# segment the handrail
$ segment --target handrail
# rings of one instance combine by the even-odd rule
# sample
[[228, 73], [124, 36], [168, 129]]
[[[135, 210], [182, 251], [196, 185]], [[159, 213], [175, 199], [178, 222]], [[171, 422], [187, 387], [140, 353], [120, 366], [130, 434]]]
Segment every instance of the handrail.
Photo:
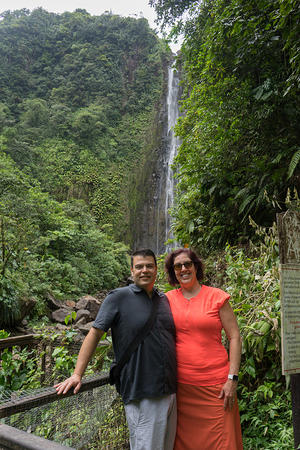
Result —
[[[61, 339], [57, 338], [53, 340], [53, 341], [48, 338], [44, 338], [41, 334], [29, 334], [27, 335], [15, 336], [2, 339], [0, 339], [0, 350], [7, 348], [9, 348], [15, 346], [24, 346], [28, 344], [34, 344], [40, 341], [47, 341], [55, 343]], [[105, 340], [101, 340], [98, 344], [99, 347], [109, 344], [109, 341]]]
[[15, 336], [2, 339], [0, 339], [0, 349], [3, 349], [8, 348], [13, 346], [17, 346], [29, 344], [33, 343], [40, 338], [40, 335], [36, 334], [28, 334], [30, 335]]
[[67, 450], [76, 450], [72, 447], [67, 447], [55, 442], [47, 440], [43, 438], [4, 424], [0, 424], [0, 439], [1, 449], [26, 450]]
[[[0, 405], [0, 418], [8, 417], [16, 413], [25, 411], [35, 407], [54, 402], [59, 400], [63, 398], [69, 397], [74, 395], [73, 389], [69, 390], [66, 394], [62, 395], [58, 395], [54, 387], [50, 387], [44, 389], [40, 392], [34, 395], [26, 395], [22, 398], [11, 400]], [[102, 374], [94, 376], [82, 380], [82, 385], [79, 392], [84, 392], [92, 389], [98, 387], [102, 386], [109, 383], [109, 377], [107, 373]]]

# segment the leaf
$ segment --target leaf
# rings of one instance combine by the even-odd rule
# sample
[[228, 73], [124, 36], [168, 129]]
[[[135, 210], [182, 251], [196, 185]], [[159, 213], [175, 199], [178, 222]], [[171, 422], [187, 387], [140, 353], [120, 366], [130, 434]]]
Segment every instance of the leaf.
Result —
[[189, 221], [188, 224], [188, 232], [191, 233], [194, 231], [195, 225], [194, 227], [194, 223], [193, 221]]
[[239, 208], [239, 214], [241, 214], [249, 204], [250, 203], [251, 203], [256, 196], [255, 194], [252, 194], [250, 195], [244, 199], [242, 203]]
[[300, 149], [298, 149], [293, 155], [289, 165], [288, 174], [288, 178], [286, 179], [290, 179], [294, 172], [300, 160]]

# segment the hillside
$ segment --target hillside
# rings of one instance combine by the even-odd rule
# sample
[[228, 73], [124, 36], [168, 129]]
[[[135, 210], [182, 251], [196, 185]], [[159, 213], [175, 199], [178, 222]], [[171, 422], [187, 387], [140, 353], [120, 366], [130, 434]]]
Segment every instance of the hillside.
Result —
[[[136, 203], [137, 188], [134, 184], [135, 175], [142, 172], [145, 160], [149, 166], [149, 155], [156, 131], [155, 119], [161, 106], [165, 85], [165, 72], [171, 52], [149, 27], [145, 19], [132, 19], [109, 14], [93, 17], [84, 10], [58, 15], [39, 8], [31, 12], [24, 9], [19, 11], [5, 12], [0, 23], [0, 97], [1, 187], [0, 198], [2, 263], [0, 268], [2, 273], [0, 298], [9, 305], [27, 296], [32, 296], [40, 302], [39, 309], [43, 310], [43, 298], [48, 291], [62, 297], [114, 286], [128, 274], [125, 244], [132, 243], [129, 206]], [[7, 315], [4, 321], [12, 321]]]

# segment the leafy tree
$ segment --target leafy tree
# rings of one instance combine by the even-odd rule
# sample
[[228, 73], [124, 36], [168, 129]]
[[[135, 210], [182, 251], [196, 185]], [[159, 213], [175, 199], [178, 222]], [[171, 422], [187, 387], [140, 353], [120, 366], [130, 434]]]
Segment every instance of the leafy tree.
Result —
[[40, 311], [45, 311], [43, 304], [45, 295], [49, 292], [61, 299], [67, 298], [71, 295], [80, 295], [114, 287], [128, 275], [127, 247], [123, 244], [118, 243], [98, 228], [86, 205], [80, 201], [60, 203], [41, 190], [38, 183], [32, 183], [28, 176], [24, 175], [9, 157], [1, 152], [0, 157], [0, 300], [1, 309], [0, 320], [2, 325], [11, 326], [19, 319], [22, 305], [29, 296], [33, 296]]
[[188, 242], [204, 251], [223, 246], [227, 242], [246, 242], [251, 232], [248, 218], [250, 214], [259, 224], [269, 225], [273, 222], [275, 213], [283, 206], [287, 189], [299, 188], [299, 121], [300, 109], [295, 81], [296, 67], [293, 60], [297, 55], [294, 23], [299, 19], [299, 8], [293, 1], [277, 2], [247, 2], [218, 0], [202, 2], [186, 2], [176, 9], [180, 2], [155, 2], [161, 13], [175, 21], [183, 8], [189, 7], [189, 16], [184, 26], [185, 38], [182, 53], [184, 95], [182, 106], [185, 113], [179, 120], [177, 131], [183, 142], [177, 157], [178, 197], [174, 212], [177, 237], [183, 242]]
[[109, 229], [117, 240], [125, 236], [130, 243], [128, 196], [134, 170], [141, 171], [144, 159], [143, 154], [151, 120], [160, 101], [164, 87], [164, 66], [171, 53], [149, 27], [146, 19], [125, 18], [110, 14], [92, 16], [84, 10], [78, 9], [74, 13], [54, 14], [39, 8], [33, 11], [5, 12], [0, 23], [0, 56], [2, 63], [0, 69], [0, 100], [4, 106], [0, 110], [0, 123], [1, 141], [5, 147], [5, 151], [27, 175], [41, 183], [41, 187], [58, 200], [82, 199], [88, 204], [101, 229]]

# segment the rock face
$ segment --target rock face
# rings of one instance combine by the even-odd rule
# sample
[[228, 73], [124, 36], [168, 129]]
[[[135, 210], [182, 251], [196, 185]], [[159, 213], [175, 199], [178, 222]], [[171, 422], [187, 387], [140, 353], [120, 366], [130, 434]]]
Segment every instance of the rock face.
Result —
[[88, 295], [81, 297], [77, 303], [75, 305], [75, 309], [77, 309], [77, 316], [79, 312], [79, 311], [86, 310], [89, 312], [91, 320], [95, 319], [99, 309], [101, 302], [97, 299], [96, 298], [89, 295]]
[[78, 302], [70, 301], [62, 302], [58, 301], [52, 296], [48, 297], [48, 304], [50, 301], [52, 311], [51, 316], [52, 321], [65, 326], [65, 319], [67, 315], [72, 315], [72, 312], [76, 312], [76, 317], [74, 323], [74, 328], [77, 328], [82, 334], [87, 334], [92, 326], [101, 305], [101, 301], [93, 296], [87, 295], [80, 298]]
[[65, 323], [65, 318], [72, 313], [72, 310], [70, 309], [64, 308], [60, 308], [51, 313], [51, 317], [52, 321], [57, 322], [63, 324]]
[[151, 133], [151, 139], [148, 144], [149, 150], [147, 153], [147, 157], [142, 168], [136, 177], [134, 190], [135, 190], [134, 196], [136, 200], [134, 207], [131, 207], [130, 227], [132, 231], [132, 238], [131, 246], [133, 250], [140, 248], [150, 248], [157, 254], [163, 253], [166, 249], [165, 242], [168, 237], [168, 219], [167, 208], [168, 200], [166, 195], [167, 191], [168, 177], [169, 173], [168, 168], [172, 142], [172, 135], [173, 129], [170, 131], [170, 116], [172, 108], [178, 108], [178, 97], [181, 91], [177, 89], [177, 93], [172, 105], [170, 105], [170, 90], [173, 87], [169, 85], [167, 73], [169, 72], [166, 66], [165, 86], [164, 93], [162, 98], [160, 108], [155, 119]]

